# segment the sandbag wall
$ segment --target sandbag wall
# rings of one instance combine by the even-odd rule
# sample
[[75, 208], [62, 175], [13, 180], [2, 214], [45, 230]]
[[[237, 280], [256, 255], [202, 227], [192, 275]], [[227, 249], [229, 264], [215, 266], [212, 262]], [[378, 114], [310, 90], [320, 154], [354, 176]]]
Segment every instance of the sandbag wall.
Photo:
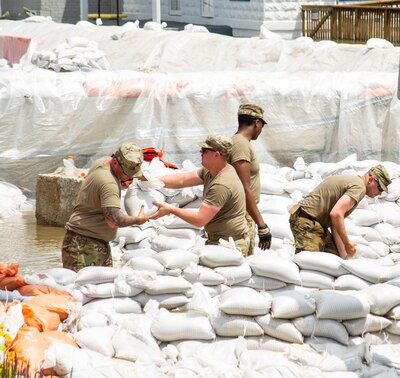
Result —
[[[398, 209], [400, 166], [389, 162], [383, 162], [393, 179], [388, 192], [376, 199], [364, 199], [346, 221], [351, 240], [357, 241], [357, 256], [347, 260], [322, 252], [303, 252], [295, 255], [288, 220], [288, 209], [327, 176], [334, 174], [362, 174], [378, 161], [359, 161], [354, 154], [335, 164], [319, 163], [307, 164], [299, 157], [293, 167], [278, 168], [262, 163], [262, 196], [260, 208], [272, 231], [273, 239], [271, 250], [264, 252], [257, 249], [255, 255], [245, 258], [227, 244], [223, 246], [205, 246], [200, 230], [173, 216], [166, 217], [142, 226], [120, 229], [113, 246], [114, 268], [88, 267], [76, 273], [60, 268], [47, 269], [25, 277], [26, 283], [46, 285], [69, 292], [82, 304], [82, 308], [71, 315], [64, 329], [70, 332], [81, 349], [58, 345], [50, 347], [52, 363], [59, 375], [72, 367], [83, 376], [91, 369], [99, 371], [107, 366], [106, 372], [114, 376], [127, 368], [136, 373], [151, 371], [155, 376], [206, 375], [217, 376], [223, 370], [241, 376], [255, 376], [273, 374], [284, 377], [311, 373], [321, 377], [328, 373], [352, 377], [398, 376], [400, 360], [396, 349], [400, 339], [400, 269], [398, 253]], [[162, 198], [177, 205], [197, 208], [201, 199], [201, 186], [181, 191], [151, 188], [137, 182], [126, 193], [122, 203], [128, 211], [136, 211], [132, 204], [145, 204], [146, 211], [153, 212], [151, 198]], [[143, 169], [145, 173], [151, 171], [151, 165]]]

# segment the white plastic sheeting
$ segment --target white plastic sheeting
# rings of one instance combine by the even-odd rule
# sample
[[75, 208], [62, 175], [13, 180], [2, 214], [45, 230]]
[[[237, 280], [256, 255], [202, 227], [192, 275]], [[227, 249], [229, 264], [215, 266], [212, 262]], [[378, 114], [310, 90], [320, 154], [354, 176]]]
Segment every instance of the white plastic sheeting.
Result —
[[[33, 191], [37, 173], [53, 172], [66, 155], [74, 155], [77, 166], [87, 167], [94, 158], [112, 153], [122, 140], [132, 139], [145, 148], [151, 146], [164, 149], [165, 159], [180, 164], [185, 158], [200, 163], [196, 144], [210, 134], [232, 135], [237, 129], [237, 109], [241, 102], [256, 102], [265, 108], [268, 125], [254, 146], [261, 162], [291, 166], [298, 155], [309, 161], [336, 161], [356, 151], [359, 158], [398, 161], [400, 102], [396, 97], [399, 48], [369, 48], [365, 45], [341, 45], [326, 41], [315, 43], [307, 37], [292, 41], [254, 38], [236, 38], [213, 34], [166, 31], [129, 30], [118, 40], [111, 38], [120, 28], [116, 26], [100, 27], [82, 21], [76, 25], [54, 23], [48, 20], [40, 23], [0, 20], [0, 38], [12, 46], [17, 37], [30, 40], [29, 48], [16, 67], [0, 69], [0, 178]], [[77, 36], [95, 42], [110, 65], [110, 70], [62, 72], [40, 69], [30, 63], [34, 54], [43, 51], [53, 51]]]

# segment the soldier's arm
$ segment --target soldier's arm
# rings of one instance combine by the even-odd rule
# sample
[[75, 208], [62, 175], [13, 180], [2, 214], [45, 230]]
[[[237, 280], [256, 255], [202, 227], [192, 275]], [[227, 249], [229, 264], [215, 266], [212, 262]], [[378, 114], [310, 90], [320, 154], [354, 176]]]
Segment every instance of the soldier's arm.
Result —
[[125, 227], [137, 224], [138, 225], [142, 224], [149, 220], [148, 216], [144, 212], [144, 205], [142, 205], [139, 214], [136, 216], [132, 216], [125, 214], [118, 208], [113, 207], [109, 207], [103, 208], [103, 212], [107, 225], [111, 228], [116, 228]]
[[[352, 198], [345, 194], [340, 198], [332, 209], [330, 215], [332, 226], [332, 232], [336, 243], [339, 250], [340, 242], [337, 242], [339, 238], [344, 247], [346, 254], [345, 259], [347, 255], [352, 256], [356, 251], [356, 244], [350, 240], [347, 234], [345, 227], [344, 220], [346, 212], [350, 210], [356, 205], [356, 201]], [[343, 250], [342, 252], [343, 256], [344, 254]]]

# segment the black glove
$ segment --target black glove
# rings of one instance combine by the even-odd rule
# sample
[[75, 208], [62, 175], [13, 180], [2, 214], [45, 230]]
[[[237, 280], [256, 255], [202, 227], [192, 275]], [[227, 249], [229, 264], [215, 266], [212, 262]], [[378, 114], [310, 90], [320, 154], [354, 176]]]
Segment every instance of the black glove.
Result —
[[266, 224], [263, 226], [258, 228], [259, 243], [258, 245], [261, 250], [265, 250], [270, 248], [272, 235], [271, 234], [270, 230]]

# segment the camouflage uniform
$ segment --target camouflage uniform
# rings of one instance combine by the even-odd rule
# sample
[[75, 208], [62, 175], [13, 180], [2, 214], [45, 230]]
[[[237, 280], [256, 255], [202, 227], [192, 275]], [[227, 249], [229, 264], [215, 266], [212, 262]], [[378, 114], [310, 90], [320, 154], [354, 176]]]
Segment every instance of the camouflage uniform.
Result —
[[[244, 234], [236, 237], [237, 236], [232, 236], [233, 240], [234, 240], [235, 246], [243, 255], [245, 257], [249, 256], [250, 238], [248, 234]], [[205, 244], [208, 245], [220, 245], [219, 240], [219, 239], [223, 239], [226, 240], [226, 238], [221, 236], [222, 235], [210, 235], [207, 240]]]
[[299, 208], [289, 217], [290, 226], [294, 236], [295, 242], [296, 253], [304, 250], [313, 252], [318, 251], [330, 252], [338, 255], [338, 251], [333, 239], [332, 234], [320, 224], [317, 220], [312, 218]]
[[247, 212], [246, 214], [246, 219], [249, 230], [248, 232], [250, 240], [249, 249], [248, 255], [252, 255], [254, 253], [255, 243], [255, 239], [257, 231], [256, 230], [256, 224], [249, 214]]
[[62, 246], [62, 257], [63, 267], [77, 272], [81, 269], [87, 266], [112, 266], [112, 257], [109, 242], [102, 240], [80, 235], [68, 230], [66, 233]]

